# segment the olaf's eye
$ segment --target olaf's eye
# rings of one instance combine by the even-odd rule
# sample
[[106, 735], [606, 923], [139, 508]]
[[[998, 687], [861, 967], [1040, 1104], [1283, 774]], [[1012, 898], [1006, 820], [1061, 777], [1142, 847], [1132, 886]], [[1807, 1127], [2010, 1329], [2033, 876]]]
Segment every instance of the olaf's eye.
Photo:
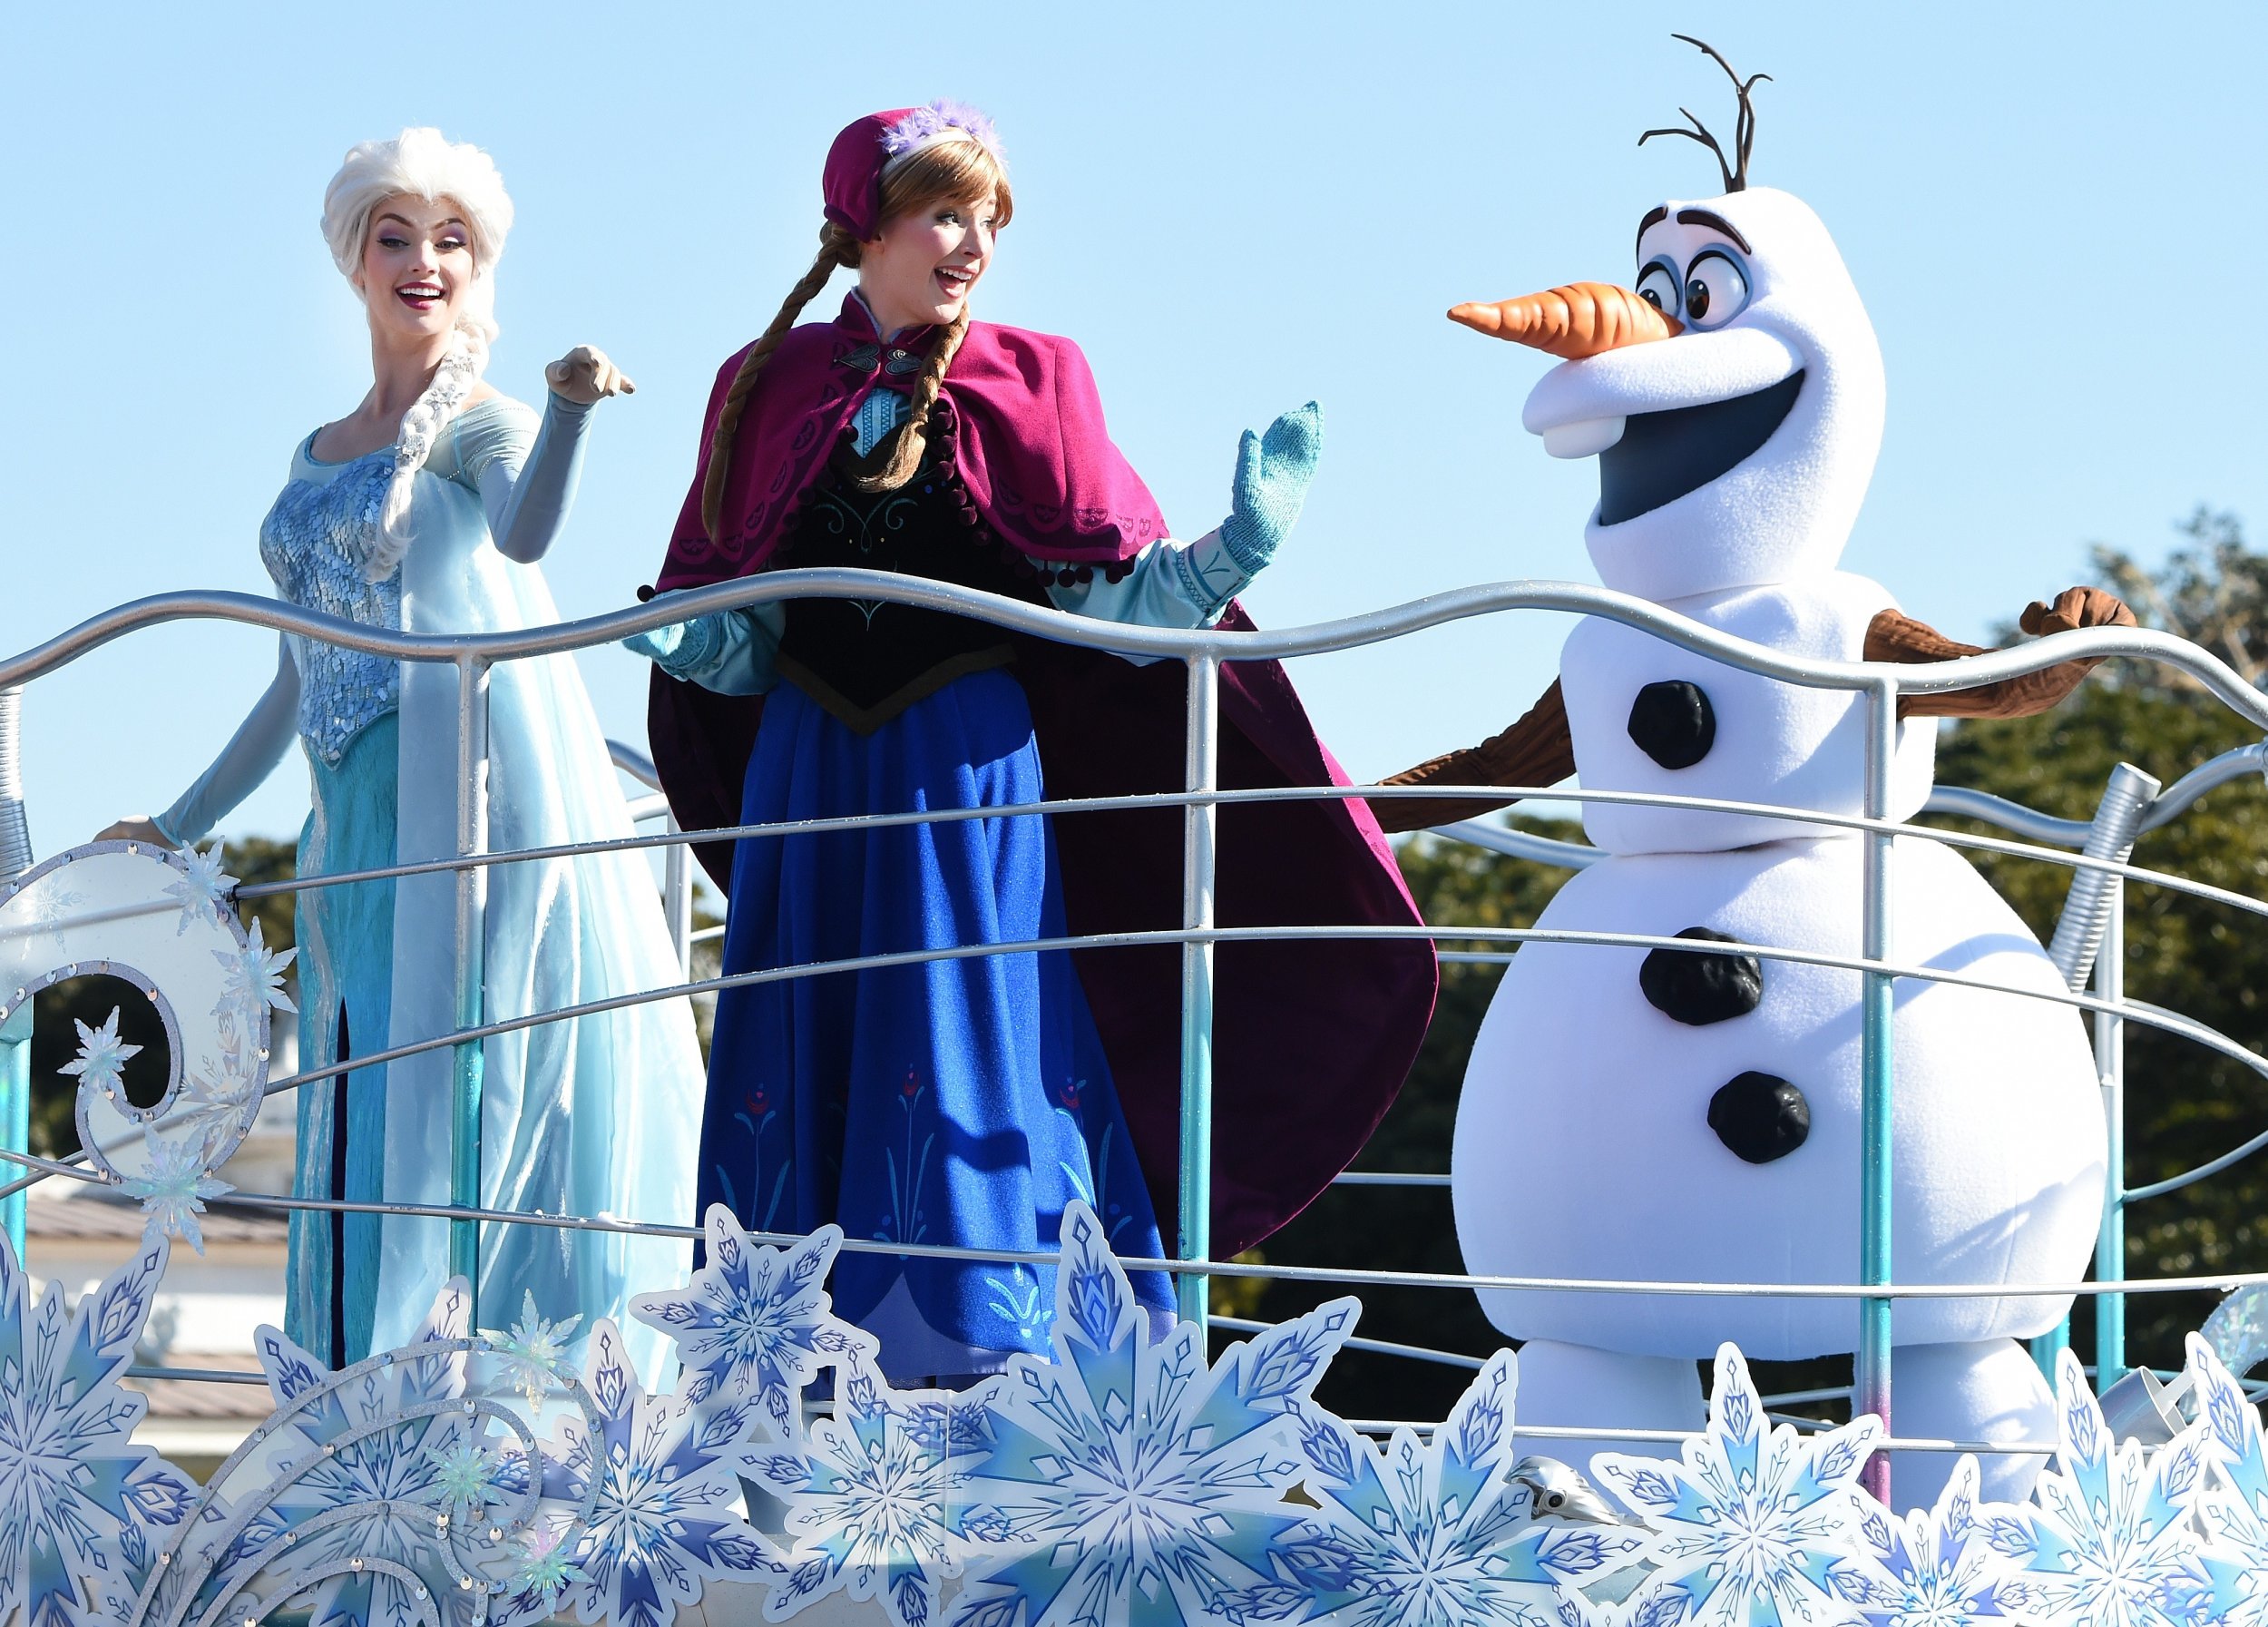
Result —
[[1689, 268], [1685, 290], [1686, 320], [1697, 327], [1713, 328], [1731, 319], [1746, 304], [1749, 294], [1747, 280], [1740, 267], [1728, 256], [1714, 250], [1698, 256]]
[[1637, 290], [1640, 297], [1667, 315], [1676, 316], [1679, 309], [1679, 296], [1677, 278], [1669, 267], [1658, 262], [1647, 267], [1637, 280]]

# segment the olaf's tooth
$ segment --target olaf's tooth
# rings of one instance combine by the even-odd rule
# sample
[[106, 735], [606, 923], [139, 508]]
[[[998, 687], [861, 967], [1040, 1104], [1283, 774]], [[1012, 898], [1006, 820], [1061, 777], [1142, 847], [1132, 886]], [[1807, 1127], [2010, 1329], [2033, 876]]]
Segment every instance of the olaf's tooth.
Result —
[[1580, 420], [1554, 426], [1541, 433], [1546, 453], [1556, 458], [1573, 459], [1594, 456], [1614, 446], [1624, 435], [1626, 417], [1618, 417]]

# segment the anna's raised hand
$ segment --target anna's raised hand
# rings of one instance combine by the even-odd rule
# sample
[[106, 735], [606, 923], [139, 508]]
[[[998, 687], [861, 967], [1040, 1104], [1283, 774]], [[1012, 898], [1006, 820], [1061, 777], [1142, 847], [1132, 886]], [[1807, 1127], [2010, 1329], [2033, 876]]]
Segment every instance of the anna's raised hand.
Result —
[[1320, 456], [1324, 418], [1318, 403], [1313, 402], [1279, 417], [1262, 433], [1244, 432], [1232, 485], [1232, 514], [1218, 530], [1223, 544], [1235, 564], [1250, 577], [1266, 566], [1297, 519]]

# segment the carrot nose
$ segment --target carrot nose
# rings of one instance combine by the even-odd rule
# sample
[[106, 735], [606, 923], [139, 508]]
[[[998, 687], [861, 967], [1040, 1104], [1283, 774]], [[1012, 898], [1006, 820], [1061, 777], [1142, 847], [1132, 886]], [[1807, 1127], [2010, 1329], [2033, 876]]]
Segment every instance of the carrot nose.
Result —
[[1630, 289], [1613, 284], [1584, 281], [1497, 303], [1475, 302], [1459, 305], [1448, 312], [1449, 319], [1485, 334], [1531, 347], [1565, 359], [1579, 359], [1627, 346], [1672, 338], [1683, 331], [1683, 325]]

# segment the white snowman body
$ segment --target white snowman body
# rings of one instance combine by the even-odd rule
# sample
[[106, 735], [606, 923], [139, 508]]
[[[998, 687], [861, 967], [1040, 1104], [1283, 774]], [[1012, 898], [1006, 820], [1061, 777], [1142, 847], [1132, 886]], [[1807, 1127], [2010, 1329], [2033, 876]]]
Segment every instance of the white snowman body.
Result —
[[[1759, 959], [1763, 995], [1752, 1012], [1696, 1027], [1657, 1009], [1641, 991], [1642, 947], [1532, 942], [1516, 956], [1476, 1038], [1456, 1125], [1452, 1190], [1467, 1269], [1486, 1275], [1626, 1280], [1832, 1283], [1856, 1280], [1860, 1254], [1861, 974], [1798, 961]], [[1901, 981], [1893, 1018], [1893, 1265], [1901, 1284], [2074, 1281], [2093, 1247], [2104, 1190], [2105, 1131], [2088, 1040], [2067, 1005], [1957, 985]], [[1774, 843], [1713, 854], [1644, 854], [1599, 861], [1565, 884], [1538, 926], [1667, 938], [1700, 926], [1745, 943], [1845, 958], [1860, 955], [1862, 844], [1838, 838]], [[1636, 1354], [1703, 1357], [1729, 1338], [1758, 1359], [1790, 1359], [1855, 1348], [1859, 1310], [1852, 1300], [1509, 1291], [1483, 1293], [1484, 1309], [1504, 1332]], [[2064, 985], [2028, 930], [1960, 854], [1921, 838], [1894, 844], [1892, 914], [1899, 962], [2050, 996]], [[1707, 1122], [1713, 1094], [1752, 1070], [1793, 1082], [1808, 1103], [1810, 1133], [1792, 1153], [1753, 1164], [1725, 1145]], [[2062, 1318], [2067, 1299], [1976, 1298], [1901, 1300], [1892, 1317], [1898, 1344], [1966, 1342], [2044, 1333]]]
[[[1698, 952], [1533, 941], [1513, 957], [1469, 1061], [1454, 1134], [1452, 1187], [1467, 1269], [1484, 1275], [1758, 1284], [1856, 1282], [1860, 1275], [1861, 973], [1763, 956], [1697, 1005], [1683, 977], [1732, 962]], [[1880, 352], [1862, 304], [1826, 230], [1798, 199], [1758, 188], [1654, 210], [1640, 227], [1638, 291], [1679, 321], [1678, 332], [1563, 362], [1536, 386], [1522, 417], [1556, 455], [1599, 456], [1601, 495], [1585, 539], [1604, 583], [1787, 657], [1855, 662], [1889, 593], [1836, 567], [1879, 451], [1885, 401]], [[1892, 964], [1926, 966], [2015, 992], [1901, 979], [1893, 1012], [1892, 1271], [1901, 1284], [2072, 1281], [2085, 1271], [2103, 1201], [2107, 1136], [2089, 1043], [2063, 985], [2038, 941], [1960, 854], [1916, 837], [1893, 843]], [[1576, 625], [1561, 652], [1561, 685], [1581, 788], [1760, 803], [1845, 817], [1863, 812], [1866, 702], [1858, 691], [1800, 686], [1740, 671], [1601, 617]], [[1605, 857], [1566, 884], [1539, 925], [1562, 930], [1672, 937], [1694, 930], [1804, 956], [1861, 955], [1864, 839], [1848, 828], [1735, 812], [1588, 802], [1583, 823]], [[1691, 1427], [1700, 1402], [1692, 1363], [1730, 1338], [1762, 1359], [1850, 1352], [1859, 1341], [1855, 1300], [1504, 1290], [1481, 1294], [1492, 1321], [1522, 1340], [1522, 1419], [1577, 1427]], [[2054, 1327], [2068, 1297], [1901, 1300], [1892, 1314], [1901, 1421], [1960, 1438], [2051, 1438], [2052, 1400], [2014, 1339]], [[1900, 726], [1889, 815], [1918, 813], [1932, 787], [1934, 723]], [[1926, 1501], [1950, 1465], [1896, 1469], [1900, 1496]], [[2028, 1460], [1987, 1463], [1989, 1495], [2020, 1495]]]
[[[1861, 693], [1788, 683], [1726, 666], [1618, 622], [1589, 617], [1573, 627], [1559, 657], [1562, 688], [1584, 790], [1739, 801], [1852, 817], [1863, 813], [1866, 705]], [[1666, 608], [1723, 632], [1796, 658], [1859, 662], [1869, 622], [1896, 603], [1883, 588], [1862, 576], [1825, 570], [1785, 583], [1728, 589], [1666, 603]], [[1713, 851], [1850, 829], [1807, 824], [1774, 816], [1590, 801], [1582, 807], [1583, 825], [1592, 844], [1611, 854]], [[1689, 766], [1668, 769], [1650, 757], [1633, 738], [1629, 722], [1641, 691], [1660, 683], [1689, 683], [1705, 697], [1715, 735], [1706, 753]], [[1901, 728], [1889, 817], [1903, 819], [1919, 811], [1931, 794], [1936, 729], [1927, 721]]]

